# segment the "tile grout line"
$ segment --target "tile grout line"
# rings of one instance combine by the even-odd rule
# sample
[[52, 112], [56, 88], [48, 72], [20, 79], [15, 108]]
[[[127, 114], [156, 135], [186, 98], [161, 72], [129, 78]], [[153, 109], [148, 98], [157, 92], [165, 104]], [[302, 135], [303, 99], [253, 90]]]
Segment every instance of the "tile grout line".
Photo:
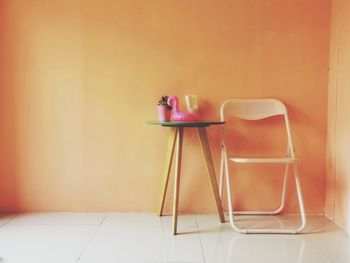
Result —
[[204, 252], [204, 251], [203, 247], [200, 233], [199, 228], [199, 226], [197, 218], [197, 214], [195, 214], [195, 220], [197, 228], [197, 231], [198, 235], [201, 248], [203, 262], [206, 263]]
[[309, 236], [305, 234], [304, 237], [306, 237], [306, 239], [307, 239], [314, 245], [317, 250], [321, 252], [321, 254], [325, 256], [331, 263], [336, 263], [336, 262], [332, 260], [334, 259], [332, 259], [318, 246], [312, 239], [308, 237]]
[[161, 234], [163, 242], [162, 241], [163, 247], [163, 258], [166, 260], [163, 262], [168, 262], [167, 250], [165, 245], [163, 244], [165, 244], [166, 236], [164, 230], [164, 223], [160, 216], [158, 217], [159, 219], [161, 231]]
[[105, 213], [105, 214], [102, 220], [95, 231], [91, 237], [88, 241], [85, 247], [77, 258], [76, 261], [77, 262], [81, 261], [80, 260], [80, 259], [85, 252], [89, 247], [92, 241], [95, 237], [97, 233], [101, 227], [103, 223], [104, 223], [108, 213]]
[[16, 215], [11, 216], [9, 220], [8, 220], [3, 224], [0, 226], [0, 230], [1, 229], [5, 226], [11, 221], [13, 221], [17, 216], [18, 218], [19, 214], [14, 214]]

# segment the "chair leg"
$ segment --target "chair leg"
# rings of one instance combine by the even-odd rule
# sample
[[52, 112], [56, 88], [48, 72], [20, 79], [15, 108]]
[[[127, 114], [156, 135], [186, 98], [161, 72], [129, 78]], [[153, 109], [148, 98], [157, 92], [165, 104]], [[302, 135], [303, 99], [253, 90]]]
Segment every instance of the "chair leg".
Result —
[[281, 213], [283, 211], [285, 204], [286, 189], [288, 176], [289, 172], [289, 166], [288, 162], [285, 166], [285, 172], [283, 180], [283, 187], [282, 192], [281, 203], [280, 207], [273, 212], [273, 216], [274, 215]]
[[240, 229], [235, 225], [234, 218], [233, 210], [232, 205], [232, 200], [231, 187], [229, 171], [227, 154], [225, 149], [223, 147], [222, 152], [222, 153], [224, 161], [223, 160], [225, 172], [226, 189], [228, 206], [229, 211], [228, 212], [229, 220], [231, 224], [231, 225], [235, 231], [240, 232]]
[[220, 172], [219, 189], [219, 193], [221, 200], [223, 197], [222, 195], [223, 191], [223, 184], [224, 168], [224, 151], [222, 147], [221, 151], [221, 155]]
[[301, 188], [300, 184], [298, 171], [297, 164], [294, 164], [293, 167], [294, 174], [296, 187], [298, 198], [300, 211], [301, 219], [301, 224], [299, 228], [297, 229], [297, 233], [301, 232], [305, 227], [306, 223], [305, 209], [304, 206], [302, 194]]
[[[304, 229], [306, 222], [305, 214], [300, 183], [298, 177], [298, 172], [295, 163], [293, 166], [294, 175], [296, 184], [296, 188], [298, 195], [298, 199], [300, 208], [301, 220], [301, 225], [296, 229], [267, 229], [241, 228], [237, 226], [234, 220], [234, 214], [232, 206], [232, 201], [231, 186], [228, 166], [228, 162], [226, 152], [225, 154], [225, 161], [224, 159], [225, 168], [226, 182], [227, 194], [229, 210], [228, 215], [229, 213], [229, 218], [232, 228], [236, 231], [240, 233], [247, 234], [296, 234], [300, 232]], [[289, 170], [286, 170], [285, 177], [287, 176]], [[284, 189], [286, 183], [286, 179], [284, 179]], [[285, 188], [283, 191], [284, 195], [285, 195]], [[283, 198], [283, 204], [285, 196]]]

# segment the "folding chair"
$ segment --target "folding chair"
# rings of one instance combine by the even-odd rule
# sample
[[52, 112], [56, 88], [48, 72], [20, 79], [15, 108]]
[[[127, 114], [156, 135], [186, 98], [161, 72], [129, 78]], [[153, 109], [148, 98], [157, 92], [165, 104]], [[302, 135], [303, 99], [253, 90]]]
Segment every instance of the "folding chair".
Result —
[[[223, 129], [221, 151], [220, 190], [220, 195], [222, 199], [223, 187], [223, 179], [225, 176], [228, 205], [229, 220], [234, 230], [240, 233], [265, 233], [288, 234], [295, 234], [301, 232], [304, 228], [306, 223], [305, 212], [304, 208], [301, 188], [298, 176], [297, 160], [295, 156], [294, 146], [293, 145], [286, 106], [281, 101], [274, 99], [229, 99], [222, 104], [220, 111], [221, 121], [225, 121], [225, 116], [231, 116], [242, 120], [251, 121], [255, 121], [278, 115], [283, 116], [287, 140], [287, 156], [271, 157], [263, 157], [255, 158], [240, 156], [228, 156], [228, 153], [225, 126]], [[270, 211], [233, 211], [231, 187], [229, 169], [229, 161], [236, 165], [241, 164], [285, 164], [285, 169], [281, 200], [281, 204], [276, 210]], [[301, 220], [300, 226], [295, 228], [274, 228], [270, 229], [262, 228], [241, 228], [237, 226], [234, 219], [234, 215], [275, 215], [281, 213], [285, 205], [286, 187], [289, 170], [289, 166], [292, 166], [295, 180], [296, 188], [299, 204]]]

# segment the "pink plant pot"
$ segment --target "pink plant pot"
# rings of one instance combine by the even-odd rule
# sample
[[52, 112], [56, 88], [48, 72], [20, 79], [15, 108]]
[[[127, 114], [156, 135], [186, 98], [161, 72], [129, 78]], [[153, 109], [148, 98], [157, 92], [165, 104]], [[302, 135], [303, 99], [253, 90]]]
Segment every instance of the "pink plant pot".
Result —
[[167, 109], [168, 108], [164, 105], [157, 105], [158, 116], [158, 120], [161, 122], [169, 122], [170, 120], [171, 114], [171, 110]]

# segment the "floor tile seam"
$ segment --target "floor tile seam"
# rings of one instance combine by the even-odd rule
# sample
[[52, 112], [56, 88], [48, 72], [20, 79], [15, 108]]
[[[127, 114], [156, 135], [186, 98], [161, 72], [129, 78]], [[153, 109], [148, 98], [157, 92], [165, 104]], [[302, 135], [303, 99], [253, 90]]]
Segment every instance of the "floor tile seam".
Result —
[[60, 223], [27, 223], [11, 223], [7, 225], [10, 226], [98, 226], [102, 223], [88, 224], [84, 224], [78, 223], [74, 224]]
[[76, 262], [79, 262], [81, 258], [86, 251], [89, 247], [91, 244], [93, 240], [96, 236], [101, 227], [105, 221], [107, 216], [107, 213], [105, 213], [104, 216], [99, 225], [97, 225], [97, 227], [95, 231], [91, 237], [87, 242], [85, 247], [84, 247], [79, 255], [76, 260]]
[[[104, 215], [102, 219], [101, 222], [95, 223], [23, 223], [17, 222], [13, 223], [14, 219], [18, 218], [21, 215], [27, 213], [18, 213], [5, 223], [10, 223], [11, 226], [55, 226], [99, 226], [106, 216], [106, 213], [99, 213]], [[75, 212], [53, 212], [53, 214], [58, 214], [73, 213]], [[86, 215], [90, 213], [90, 212], [86, 213], [81, 213], [85, 215]], [[45, 212], [46, 214], [50, 214], [52, 212]], [[31, 212], [31, 214], [36, 214], [36, 212]]]
[[11, 217], [11, 218], [1, 225], [0, 224], [0, 229], [3, 229], [6, 225], [10, 224], [8, 223], [12, 221], [20, 214], [16, 214]]
[[204, 263], [206, 263], [205, 257], [204, 250], [201, 237], [199, 225], [197, 218], [197, 214], [195, 214], [195, 219], [197, 230], [199, 241], [201, 249], [202, 259]]
[[100, 227], [105, 221], [108, 215], [108, 213], [104, 213], [104, 215], [100, 223], [99, 224]]
[[167, 240], [167, 234], [164, 230], [165, 224], [164, 220], [162, 220], [163, 215], [159, 215], [158, 217], [159, 221], [160, 233], [163, 243], [162, 241], [162, 256], [164, 260], [165, 263], [169, 262], [168, 258], [167, 249], [165, 243], [166, 238]]
[[337, 262], [330, 258], [318, 244], [314, 242], [311, 238], [306, 235], [303, 236], [312, 243], [317, 250], [331, 262], [333, 263], [337, 263]]

